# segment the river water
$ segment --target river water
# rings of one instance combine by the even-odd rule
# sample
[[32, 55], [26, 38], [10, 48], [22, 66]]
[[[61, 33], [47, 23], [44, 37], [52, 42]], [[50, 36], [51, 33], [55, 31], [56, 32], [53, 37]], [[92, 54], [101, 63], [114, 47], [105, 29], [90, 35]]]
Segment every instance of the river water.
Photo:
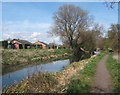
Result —
[[13, 84], [17, 84], [16, 83], [21, 81], [25, 79], [26, 77], [31, 76], [31, 75], [40, 71], [45, 72], [58, 72], [64, 68], [62, 67], [68, 66], [70, 63], [69, 59], [65, 60], [62, 60], [50, 62], [51, 63], [37, 65], [32, 67], [28, 67], [17, 71], [8, 73], [3, 75], [4, 76], [0, 76], [0, 81], [2, 78], [2, 90], [6, 89], [8, 87]]

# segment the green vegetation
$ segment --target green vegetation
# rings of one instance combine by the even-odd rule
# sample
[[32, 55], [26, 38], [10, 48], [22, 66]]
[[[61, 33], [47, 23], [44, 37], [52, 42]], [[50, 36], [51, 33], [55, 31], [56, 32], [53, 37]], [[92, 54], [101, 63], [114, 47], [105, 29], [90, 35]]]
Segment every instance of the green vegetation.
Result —
[[81, 69], [80, 72], [79, 70], [77, 74], [73, 76], [70, 80], [70, 84], [68, 85], [68, 89], [64, 92], [69, 93], [89, 93], [91, 91], [94, 84], [94, 77], [96, 69], [96, 66], [97, 64], [104, 55], [105, 54], [101, 54], [91, 60], [84, 68], [81, 72]]
[[113, 80], [113, 84], [114, 88], [113, 87], [114, 91], [114, 92], [119, 93], [120, 93], [120, 63], [119, 65], [116, 59], [113, 59], [112, 55], [113, 57], [112, 53], [111, 56], [110, 54], [107, 62], [107, 66], [111, 75]]

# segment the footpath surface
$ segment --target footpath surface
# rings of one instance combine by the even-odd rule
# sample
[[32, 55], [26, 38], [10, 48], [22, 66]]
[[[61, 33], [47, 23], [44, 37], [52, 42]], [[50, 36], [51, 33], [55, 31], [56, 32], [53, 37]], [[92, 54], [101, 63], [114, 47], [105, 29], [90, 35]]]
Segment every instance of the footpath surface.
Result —
[[111, 77], [107, 69], [106, 64], [108, 57], [108, 55], [105, 55], [97, 65], [97, 68], [95, 76], [95, 86], [92, 92], [93, 93], [113, 93], [112, 88], [112, 82]]

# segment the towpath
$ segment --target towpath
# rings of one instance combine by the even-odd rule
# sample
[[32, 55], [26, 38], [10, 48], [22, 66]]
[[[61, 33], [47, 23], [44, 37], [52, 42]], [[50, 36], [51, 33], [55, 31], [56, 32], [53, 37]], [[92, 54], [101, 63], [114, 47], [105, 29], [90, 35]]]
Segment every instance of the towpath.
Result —
[[97, 65], [97, 67], [95, 75], [95, 83], [94, 81], [95, 86], [93, 90], [92, 89], [92, 93], [112, 93], [113, 92], [112, 87], [112, 82], [111, 77], [107, 69], [106, 64], [107, 60], [109, 55], [105, 55]]

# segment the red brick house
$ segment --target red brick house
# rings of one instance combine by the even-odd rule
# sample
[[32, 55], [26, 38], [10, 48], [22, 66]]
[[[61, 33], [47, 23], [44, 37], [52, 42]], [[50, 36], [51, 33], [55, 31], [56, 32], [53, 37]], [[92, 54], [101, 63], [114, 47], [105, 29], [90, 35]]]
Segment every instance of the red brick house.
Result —
[[46, 43], [39, 41], [37, 42], [34, 43], [34, 44], [36, 47], [36, 49], [48, 49], [48, 45]]
[[15, 39], [14, 39], [9, 43], [11, 44], [11, 48], [16, 49], [30, 49], [33, 44], [25, 40]]

